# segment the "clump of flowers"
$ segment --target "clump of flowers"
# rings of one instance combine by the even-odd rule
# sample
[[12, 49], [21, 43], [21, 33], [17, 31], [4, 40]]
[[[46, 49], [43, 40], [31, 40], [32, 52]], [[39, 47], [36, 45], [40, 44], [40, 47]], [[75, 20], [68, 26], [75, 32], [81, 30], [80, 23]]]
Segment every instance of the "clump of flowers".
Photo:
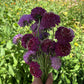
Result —
[[[29, 26], [28, 24], [32, 24], [30, 27], [30, 30], [32, 30], [32, 34], [27, 34], [23, 35], [19, 34], [14, 37], [13, 39], [13, 43], [16, 44], [19, 38], [21, 38], [21, 43], [22, 47], [24, 47], [28, 52], [25, 53], [23, 57], [24, 60], [26, 64], [28, 64], [30, 67], [30, 72], [33, 76], [37, 77], [41, 77], [44, 83], [45, 83], [46, 80], [48, 76], [49, 72], [49, 71], [51, 68], [52, 67], [57, 70], [61, 67], [61, 57], [62, 57], [66, 56], [70, 54], [71, 47], [70, 42], [73, 41], [74, 35], [74, 31], [70, 28], [62, 27], [62, 26], [58, 28], [57, 27], [57, 31], [55, 31], [55, 36], [53, 31], [53, 34], [54, 38], [58, 40], [57, 41], [56, 43], [53, 39], [50, 39], [48, 38], [50, 34], [49, 33], [50, 30], [54, 30], [54, 28], [55, 26], [60, 24], [60, 16], [52, 12], [48, 12], [44, 9], [40, 7], [37, 7], [31, 10], [31, 14], [27, 15], [23, 15], [20, 19], [18, 23], [20, 27]], [[33, 25], [32, 22], [32, 21], [36, 21], [35, 22]]]

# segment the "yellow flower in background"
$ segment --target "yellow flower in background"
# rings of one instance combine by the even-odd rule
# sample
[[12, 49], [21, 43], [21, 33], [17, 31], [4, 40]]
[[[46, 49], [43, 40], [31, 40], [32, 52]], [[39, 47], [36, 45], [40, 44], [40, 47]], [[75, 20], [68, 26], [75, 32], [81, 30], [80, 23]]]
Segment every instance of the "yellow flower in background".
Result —
[[25, 2], [27, 3], [29, 1], [26, 0]]
[[4, 5], [8, 7], [8, 5], [6, 4]]
[[4, 56], [1, 57], [4, 58]]
[[75, 74], [73, 75], [77, 76], [77, 74]]
[[49, 1], [53, 1], [55, 0], [51, 0]]
[[19, 15], [19, 13], [16, 14]]
[[74, 43], [75, 46], [78, 46], [78, 43]]
[[72, 55], [69, 57], [72, 58]]
[[75, 22], [76, 24], [80, 24], [80, 22]]
[[82, 24], [81, 28], [84, 29], [84, 24]]
[[74, 24], [74, 28], [77, 28], [77, 26], [78, 25]]
[[64, 4], [61, 5], [64, 6]]
[[8, 8], [10, 10], [13, 8]]
[[68, 3], [64, 2], [65, 5]]
[[68, 14], [68, 12], [63, 12], [63, 13], [66, 17]]
[[83, 1], [84, 1], [84, 0], [80, 0]]
[[11, 11], [13, 11], [12, 8]]
[[77, 63], [80, 64], [80, 63], [81, 62]]
[[19, 10], [22, 10], [22, 8], [19, 8]]

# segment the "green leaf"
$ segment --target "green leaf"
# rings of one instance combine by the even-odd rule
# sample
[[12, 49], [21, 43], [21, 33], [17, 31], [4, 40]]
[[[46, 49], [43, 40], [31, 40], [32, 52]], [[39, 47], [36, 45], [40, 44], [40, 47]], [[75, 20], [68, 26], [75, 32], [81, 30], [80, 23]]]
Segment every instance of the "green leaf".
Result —
[[9, 69], [9, 73], [13, 76], [14, 76], [14, 72], [12, 66], [10, 65], [8, 65]]
[[0, 56], [5, 56], [5, 50], [2, 46], [1, 51], [0, 53], [2, 54]]
[[53, 74], [53, 80], [56, 80], [58, 76], [58, 73], [57, 72]]
[[80, 67], [81, 66], [77, 65], [74, 67], [75, 71], [77, 71]]
[[13, 45], [10, 39], [7, 43], [7, 46], [5, 46], [9, 49], [11, 49]]
[[6, 68], [2, 67], [0, 69], [0, 74], [5, 73], [6, 72]]
[[70, 84], [70, 80], [66, 77], [68, 76], [65, 76], [66, 82], [66, 84]]
[[32, 83], [34, 80], [34, 76], [32, 76]]
[[0, 84], [2, 84], [2, 81], [0, 77]]
[[13, 66], [17, 66], [18, 61], [17, 60], [14, 56], [14, 53], [11, 53], [11, 54], [13, 58], [14, 62]]
[[0, 66], [2, 66], [5, 62], [5, 60], [3, 60], [0, 62]]

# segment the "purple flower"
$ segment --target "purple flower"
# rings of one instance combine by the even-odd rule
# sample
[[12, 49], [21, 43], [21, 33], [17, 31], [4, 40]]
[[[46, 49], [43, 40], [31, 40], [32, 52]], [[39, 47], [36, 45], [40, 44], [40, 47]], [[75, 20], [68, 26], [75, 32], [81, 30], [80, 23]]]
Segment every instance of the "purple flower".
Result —
[[25, 53], [23, 57], [24, 60], [26, 64], [29, 64], [31, 62], [33, 55], [34, 57], [36, 53], [34, 52], [36, 51], [29, 51]]
[[22, 38], [21, 40], [22, 44], [23, 47], [26, 48], [27, 48], [27, 44], [30, 38], [34, 37], [33, 36], [32, 34], [25, 34]]
[[44, 39], [41, 45], [42, 50], [47, 53], [52, 52], [54, 52], [55, 48], [55, 41], [49, 40], [51, 39], [46, 39], [45, 41]]
[[21, 39], [23, 35], [19, 34], [15, 36], [14, 35], [13, 42], [15, 44], [17, 44], [20, 39]]
[[46, 11], [46, 10], [40, 7], [37, 7], [33, 9], [32, 8], [31, 15], [36, 22], [39, 22], [39, 19], [40, 21], [42, 17]]
[[36, 31], [38, 27], [38, 23], [35, 22], [35, 23], [31, 25], [31, 29], [34, 33]]
[[71, 42], [73, 40], [74, 36], [74, 31], [73, 30], [69, 28], [69, 29], [65, 27], [59, 27], [56, 32], [55, 35], [55, 39], [56, 39], [60, 42]]
[[18, 23], [20, 27], [23, 27], [27, 25], [27, 27], [29, 23], [30, 24], [33, 20], [32, 16], [30, 15], [23, 15], [20, 19]]
[[49, 36], [50, 34], [46, 32], [43, 32], [39, 33], [39, 37], [42, 41], [43, 40]]
[[30, 65], [30, 73], [34, 76], [38, 78], [41, 77], [42, 73], [41, 68], [40, 70], [40, 65], [36, 62], [31, 62]]
[[34, 32], [38, 33], [38, 27], [39, 25], [39, 33], [44, 30], [44, 27], [40, 25], [40, 27], [38, 22], [37, 24], [35, 21], [35, 23], [31, 25], [31, 30]]
[[53, 57], [49, 58], [51, 59], [51, 65], [54, 69], [58, 70], [61, 66], [61, 60], [57, 57]]
[[66, 56], [70, 54], [71, 47], [70, 43], [60, 43], [58, 41], [55, 45], [55, 52], [57, 56]]
[[34, 37], [30, 39], [27, 46], [28, 46], [28, 50], [37, 51], [38, 51], [40, 42], [37, 37]]
[[55, 27], [55, 23], [56, 24], [58, 25], [60, 22], [60, 17], [57, 15], [51, 12], [47, 13], [46, 12], [42, 18], [41, 23], [41, 24], [44, 28], [48, 28], [47, 29], [51, 27]]

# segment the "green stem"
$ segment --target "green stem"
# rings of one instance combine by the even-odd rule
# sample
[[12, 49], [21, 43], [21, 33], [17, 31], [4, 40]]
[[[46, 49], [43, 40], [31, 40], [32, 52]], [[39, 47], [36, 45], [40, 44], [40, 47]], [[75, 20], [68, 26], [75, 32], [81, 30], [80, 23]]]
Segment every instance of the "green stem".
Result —
[[54, 28], [52, 29], [53, 31], [52, 41], [54, 38]]

